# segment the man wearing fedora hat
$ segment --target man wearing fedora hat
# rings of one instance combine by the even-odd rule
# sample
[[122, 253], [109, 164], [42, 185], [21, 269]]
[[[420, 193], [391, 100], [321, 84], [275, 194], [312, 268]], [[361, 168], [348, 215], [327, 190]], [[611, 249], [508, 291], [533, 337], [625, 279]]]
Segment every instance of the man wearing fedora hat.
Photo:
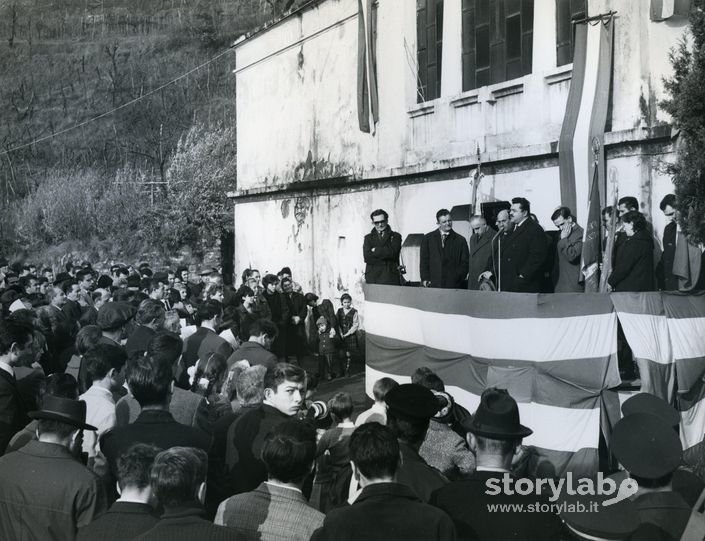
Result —
[[532, 430], [521, 424], [517, 403], [506, 390], [491, 388], [483, 392], [480, 403], [473, 417], [465, 420], [468, 444], [476, 456], [476, 472], [468, 478], [456, 481], [438, 490], [432, 495], [430, 503], [444, 510], [453, 519], [460, 539], [525, 539], [559, 539], [561, 525], [556, 515], [550, 512], [523, 512], [491, 511], [489, 505], [515, 505], [548, 504], [547, 496], [538, 494], [520, 495], [515, 491], [489, 495], [488, 488], [493, 481], [502, 486], [505, 478], [513, 481], [510, 471], [513, 457], [519, 453], [522, 439], [532, 434]]
[[50, 395], [45, 395], [42, 410], [28, 414], [37, 421], [37, 440], [30, 441], [23, 447], [0, 458], [0, 539], [59, 539], [74, 540], [78, 528], [89, 523], [105, 511], [107, 502], [99, 479], [75, 457], [80, 453], [83, 429], [96, 430], [93, 426], [86, 424], [86, 406], [84, 402]]

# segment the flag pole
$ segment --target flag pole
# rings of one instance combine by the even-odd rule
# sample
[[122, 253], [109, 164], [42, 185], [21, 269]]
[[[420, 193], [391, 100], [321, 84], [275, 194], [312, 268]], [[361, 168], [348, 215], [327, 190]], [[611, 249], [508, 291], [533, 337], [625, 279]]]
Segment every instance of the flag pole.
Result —
[[610, 183], [613, 189], [613, 198], [609, 224], [603, 257], [602, 272], [600, 284], [600, 292], [608, 292], [608, 286], [607, 281], [612, 269], [612, 262], [616, 229], [618, 205], [619, 195], [617, 173], [616, 168], [612, 167], [610, 170]]

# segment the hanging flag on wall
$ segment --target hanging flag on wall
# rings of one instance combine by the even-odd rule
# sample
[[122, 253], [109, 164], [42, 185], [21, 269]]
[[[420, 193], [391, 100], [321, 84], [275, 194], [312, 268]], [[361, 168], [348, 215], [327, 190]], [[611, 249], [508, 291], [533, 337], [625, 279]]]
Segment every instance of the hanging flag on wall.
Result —
[[592, 146], [595, 139], [599, 142], [599, 152], [597, 164], [600, 206], [604, 204], [605, 169], [603, 141], [610, 95], [610, 80], [612, 69], [613, 16], [606, 17], [575, 24], [575, 44], [572, 79], [559, 142], [559, 163], [561, 198], [562, 205], [569, 207], [582, 225], [586, 225], [589, 192], [595, 166]]
[[376, 47], [374, 42], [376, 34], [376, 7], [373, 7], [373, 0], [358, 0], [358, 49], [357, 94], [359, 127], [361, 131], [374, 134], [378, 115], [378, 97], [376, 75]]
[[[585, 292], [598, 292], [600, 288], [599, 264], [601, 260], [601, 214], [598, 167], [594, 166], [588, 206], [588, 216], [584, 232], [583, 244], [581, 258], [581, 270], [583, 275], [585, 286]], [[597, 138], [592, 148], [596, 157], [599, 153]]]

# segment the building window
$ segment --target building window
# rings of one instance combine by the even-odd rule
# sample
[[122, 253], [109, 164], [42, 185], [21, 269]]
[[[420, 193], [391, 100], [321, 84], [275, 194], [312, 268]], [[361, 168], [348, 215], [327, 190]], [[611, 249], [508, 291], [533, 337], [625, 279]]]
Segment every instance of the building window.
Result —
[[574, 44], [574, 29], [573, 20], [585, 18], [587, 12], [585, 0], [556, 0], [556, 39], [557, 67], [573, 62]]
[[534, 0], [462, 0], [462, 52], [463, 90], [468, 90], [513, 79], [531, 73], [532, 59]]
[[428, 101], [440, 97], [441, 89], [441, 69], [443, 22], [443, 0], [417, 0], [417, 39], [418, 45], [417, 49], [418, 67], [418, 102]]

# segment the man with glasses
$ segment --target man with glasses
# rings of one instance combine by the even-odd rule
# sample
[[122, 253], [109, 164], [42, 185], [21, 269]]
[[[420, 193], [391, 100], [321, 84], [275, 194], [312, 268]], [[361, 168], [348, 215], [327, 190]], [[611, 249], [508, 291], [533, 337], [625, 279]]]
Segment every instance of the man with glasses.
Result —
[[466, 239], [462, 236], [453, 231], [450, 212], [446, 209], [441, 209], [436, 214], [438, 228], [424, 236], [420, 248], [420, 271], [422, 286], [427, 287], [457, 289], [466, 287], [466, 282], [469, 266], [469, 251]]
[[400, 258], [402, 239], [399, 233], [392, 231], [388, 224], [388, 213], [382, 209], [377, 209], [371, 213], [371, 218], [374, 228], [364, 237], [363, 250], [364, 260], [366, 264], [365, 275], [366, 284], [401, 285]]

